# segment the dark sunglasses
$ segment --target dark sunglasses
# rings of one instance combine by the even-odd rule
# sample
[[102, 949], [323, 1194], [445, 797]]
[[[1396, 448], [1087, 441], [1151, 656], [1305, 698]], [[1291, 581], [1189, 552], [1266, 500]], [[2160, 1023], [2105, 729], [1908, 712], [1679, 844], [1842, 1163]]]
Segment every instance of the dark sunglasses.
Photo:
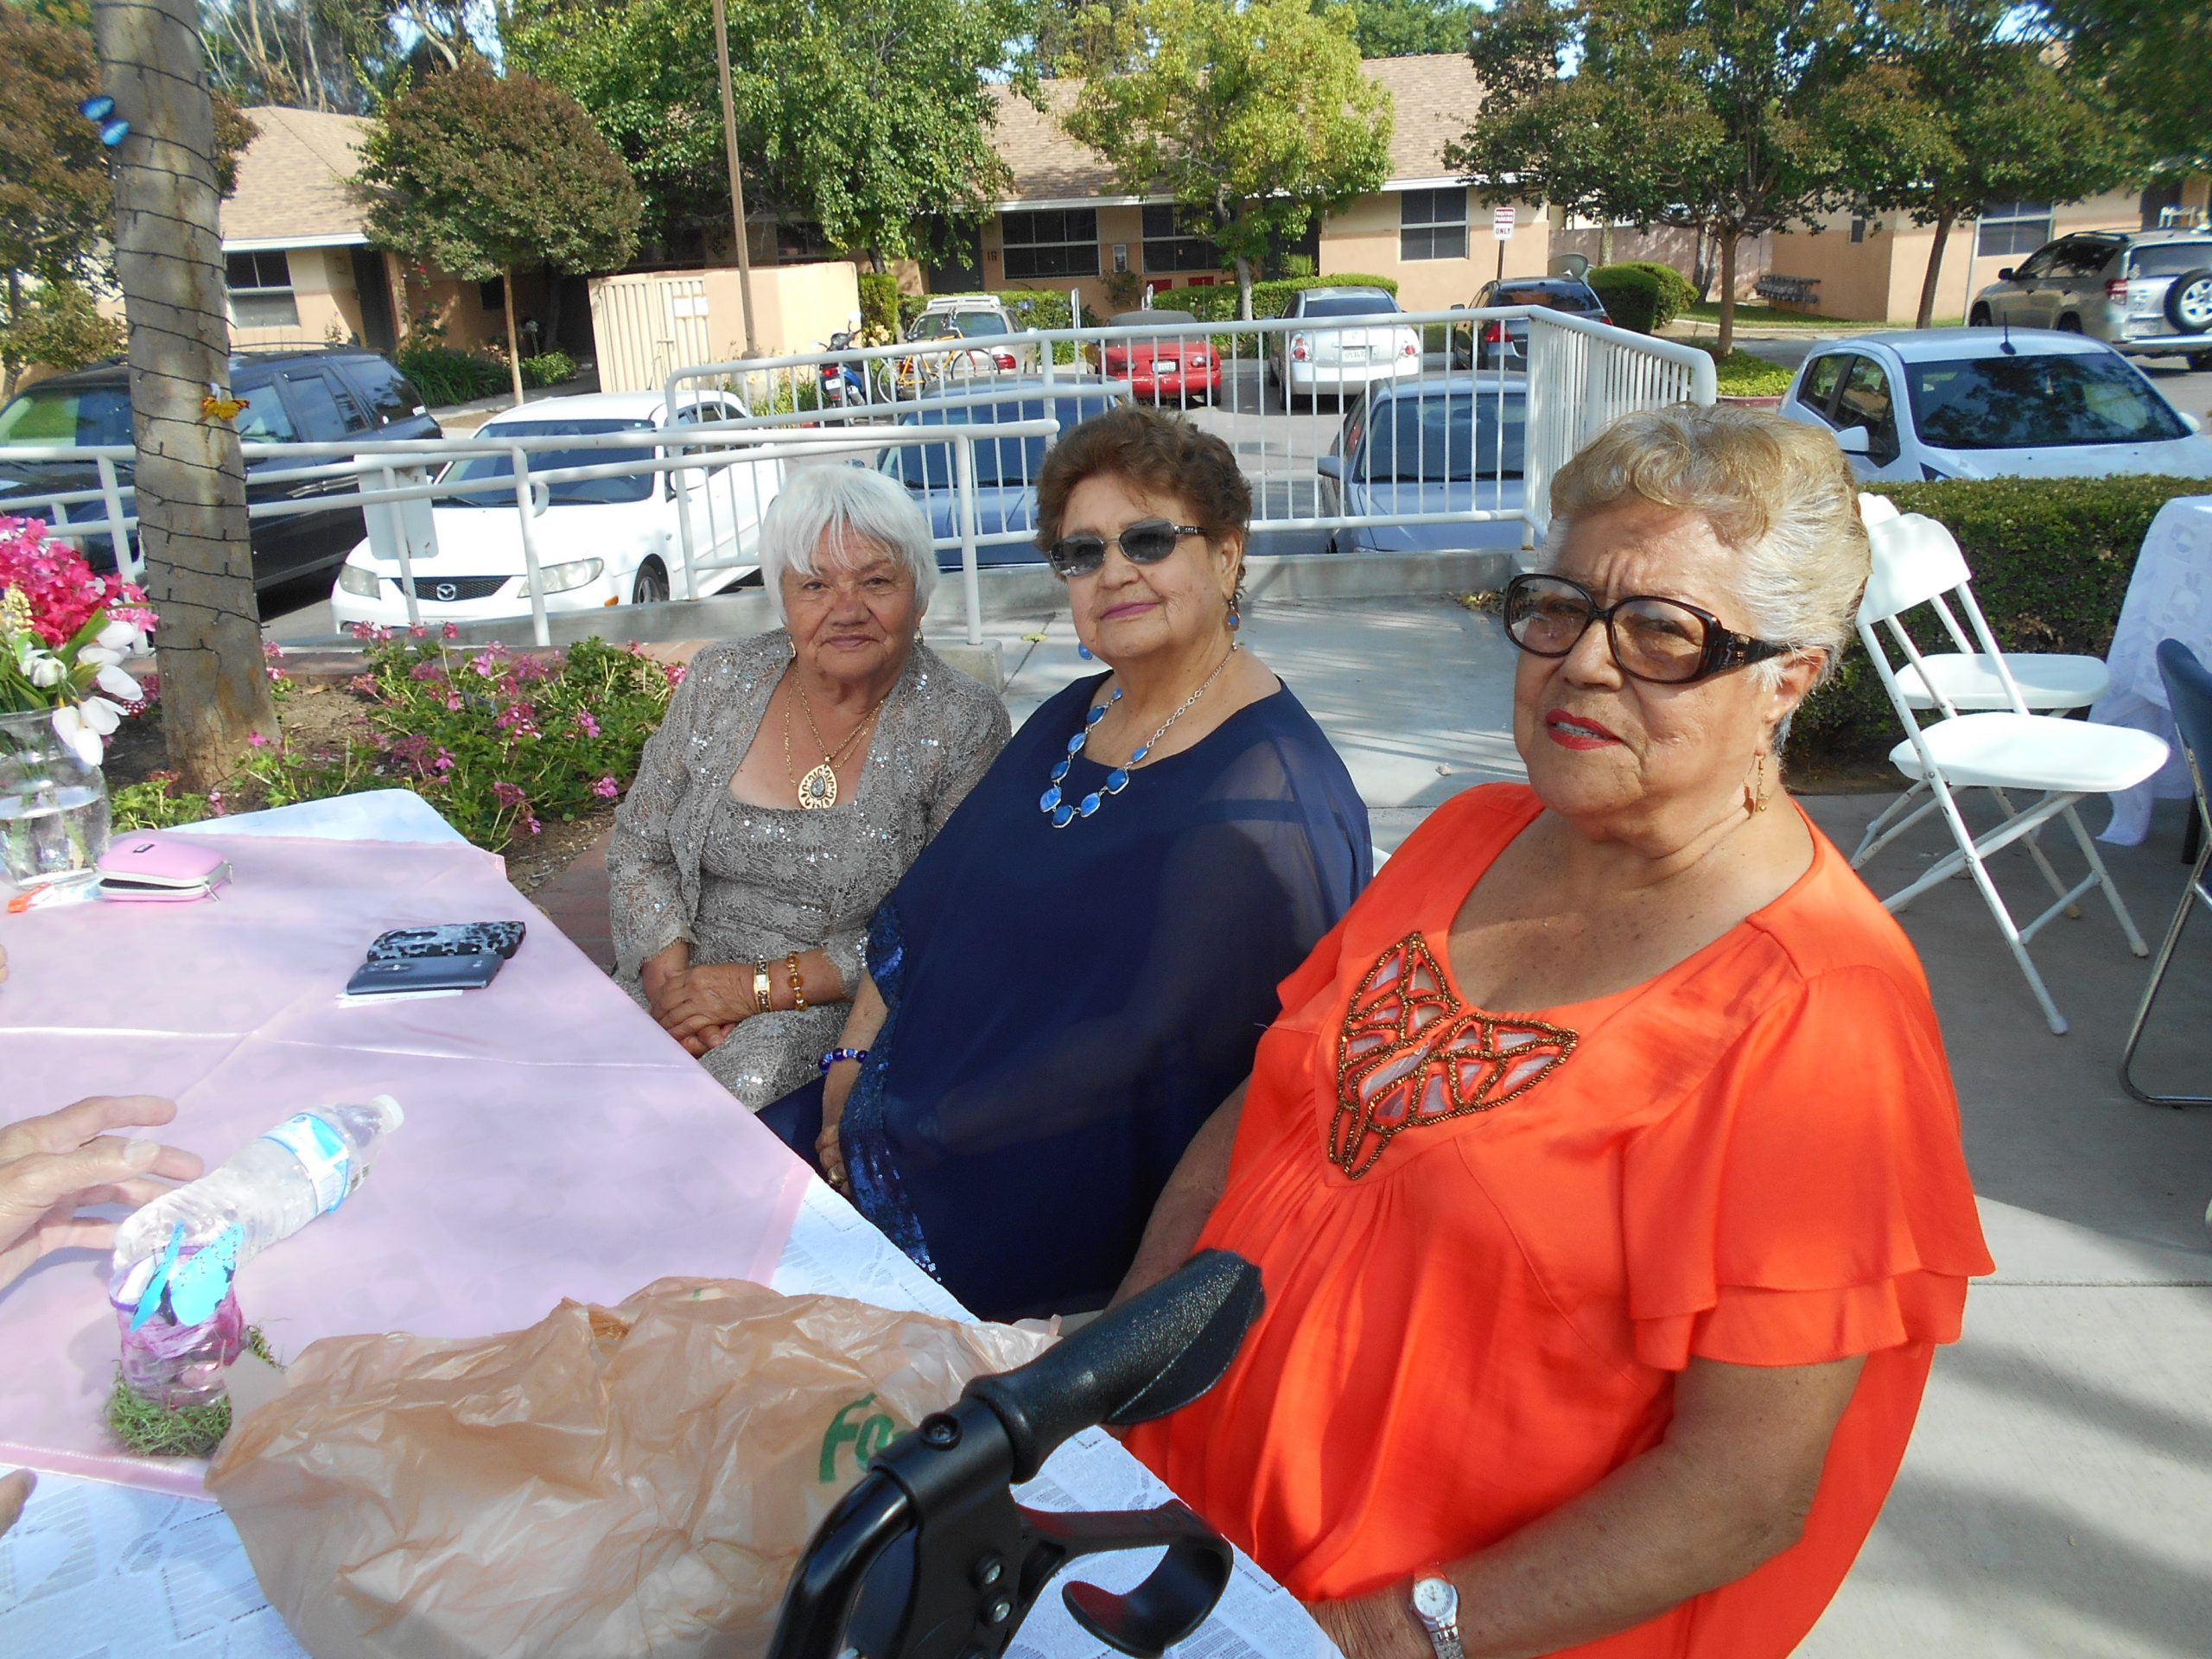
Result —
[[1676, 684], [1693, 683], [1730, 670], [1789, 653], [1794, 648], [1726, 630], [1712, 613], [1679, 601], [1650, 595], [1629, 595], [1602, 609], [1586, 589], [1569, 579], [1545, 575], [1522, 575], [1510, 579], [1504, 590], [1503, 615], [1508, 637], [1522, 651], [1550, 659], [1567, 657], [1593, 622], [1604, 624], [1614, 662], [1625, 675], [1650, 683]]
[[1062, 538], [1046, 550], [1051, 567], [1058, 576], [1070, 579], [1091, 575], [1102, 568], [1109, 545], [1118, 545], [1125, 557], [1135, 565], [1159, 563], [1171, 555], [1183, 537], [1205, 534], [1202, 527], [1160, 520], [1143, 520], [1127, 526], [1116, 539], [1082, 535]]

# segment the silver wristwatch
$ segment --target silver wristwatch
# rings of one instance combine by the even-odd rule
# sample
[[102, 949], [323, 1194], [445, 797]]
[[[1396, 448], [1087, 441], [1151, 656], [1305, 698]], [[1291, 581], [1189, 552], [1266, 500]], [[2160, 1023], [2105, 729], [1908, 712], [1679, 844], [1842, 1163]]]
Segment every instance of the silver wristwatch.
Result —
[[1412, 1610], [1427, 1633], [1438, 1659], [1463, 1659], [1463, 1649], [1458, 1627], [1459, 1595], [1453, 1584], [1441, 1576], [1427, 1576], [1415, 1580], [1412, 1594]]

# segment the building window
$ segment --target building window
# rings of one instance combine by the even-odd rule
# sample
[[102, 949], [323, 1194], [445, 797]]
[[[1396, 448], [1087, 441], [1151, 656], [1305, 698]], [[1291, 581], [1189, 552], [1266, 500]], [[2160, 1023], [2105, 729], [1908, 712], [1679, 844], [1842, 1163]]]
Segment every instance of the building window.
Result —
[[480, 308], [487, 312], [505, 312], [505, 277], [495, 277], [479, 283]]
[[1865, 243], [1867, 236], [1869, 226], [1867, 219], [1863, 216], [1855, 216], [1850, 220], [1849, 240], [1854, 245]]
[[1468, 192], [1464, 186], [1446, 188], [1411, 190], [1402, 193], [1401, 258], [1404, 260], [1464, 259], [1468, 257]]
[[1169, 273], [1180, 271], [1219, 272], [1226, 264], [1217, 247], [1208, 237], [1190, 232], [1180, 219], [1178, 208], [1171, 204], [1154, 204], [1142, 208], [1142, 264], [1147, 273]]
[[2032, 252], [2051, 239], [2053, 216], [2050, 202], [2026, 200], [1999, 200], [1986, 204], [1977, 229], [1976, 257], [2014, 257]]
[[282, 250], [233, 253], [226, 257], [226, 270], [232, 326], [242, 327], [296, 327], [300, 322], [287, 252]]
[[1002, 217], [1003, 270], [1006, 280], [1097, 276], [1100, 269], [1097, 214], [1093, 209], [1006, 213]]

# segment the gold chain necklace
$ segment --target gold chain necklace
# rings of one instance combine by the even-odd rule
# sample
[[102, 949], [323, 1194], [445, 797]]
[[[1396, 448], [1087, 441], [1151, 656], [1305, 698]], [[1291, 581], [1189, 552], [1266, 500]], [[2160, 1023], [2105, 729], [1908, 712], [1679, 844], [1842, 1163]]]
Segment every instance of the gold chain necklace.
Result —
[[802, 684], [795, 674], [791, 681], [817, 747], [824, 758], [802, 775], [793, 776], [791, 752], [791, 729], [788, 702], [784, 719], [784, 747], [787, 778], [791, 781], [802, 810], [823, 810], [836, 806], [840, 793], [835, 769], [838, 761], [868, 728], [891, 694], [887, 691], [833, 751], [821, 735]]

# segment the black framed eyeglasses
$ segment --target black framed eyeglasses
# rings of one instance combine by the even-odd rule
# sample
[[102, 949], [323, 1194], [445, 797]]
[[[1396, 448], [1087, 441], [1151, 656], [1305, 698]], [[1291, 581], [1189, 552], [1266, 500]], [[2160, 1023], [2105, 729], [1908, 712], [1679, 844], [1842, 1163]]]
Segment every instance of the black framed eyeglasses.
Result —
[[1709, 613], [1679, 601], [1653, 595], [1630, 595], [1605, 608], [1580, 584], [1560, 576], [1534, 574], [1514, 576], [1504, 589], [1503, 614], [1508, 638], [1522, 651], [1550, 659], [1567, 657], [1593, 622], [1604, 624], [1614, 662], [1625, 675], [1649, 683], [1681, 685], [1790, 652], [1794, 647], [1744, 635], [1726, 628]]
[[1205, 534], [1202, 527], [1154, 518], [1128, 524], [1115, 539], [1089, 534], [1060, 538], [1046, 550], [1049, 562], [1056, 575], [1069, 579], [1091, 575], [1102, 568], [1108, 546], [1116, 544], [1133, 564], [1146, 565], [1160, 563], [1172, 554], [1183, 537]]

